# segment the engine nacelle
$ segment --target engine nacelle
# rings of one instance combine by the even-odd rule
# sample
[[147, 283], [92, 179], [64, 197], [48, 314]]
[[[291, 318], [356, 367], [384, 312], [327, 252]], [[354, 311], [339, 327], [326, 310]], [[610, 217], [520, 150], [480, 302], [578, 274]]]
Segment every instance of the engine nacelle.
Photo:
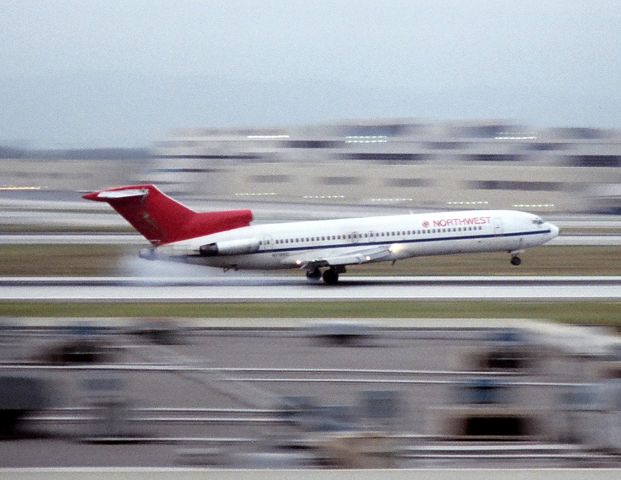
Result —
[[199, 248], [200, 256], [219, 256], [247, 254], [257, 252], [259, 249], [259, 239], [240, 239], [238, 240], [228, 240], [204, 245]]

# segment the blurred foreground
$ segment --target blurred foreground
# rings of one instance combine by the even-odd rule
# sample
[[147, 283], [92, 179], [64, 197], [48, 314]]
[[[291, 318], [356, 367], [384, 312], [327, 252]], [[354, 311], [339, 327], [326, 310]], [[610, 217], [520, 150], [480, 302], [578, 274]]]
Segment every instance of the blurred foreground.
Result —
[[234, 318], [219, 325], [208, 321], [102, 321], [95, 324], [82, 319], [66, 323], [23, 319], [4, 324], [0, 333], [0, 467], [87, 466], [167, 466], [304, 468], [529, 467], [621, 467], [621, 344], [608, 330], [521, 321], [454, 320], [441, 323], [412, 320], [401, 324], [386, 319], [382, 326], [346, 321], [313, 323], [294, 328], [285, 320], [280, 326], [237, 327]]

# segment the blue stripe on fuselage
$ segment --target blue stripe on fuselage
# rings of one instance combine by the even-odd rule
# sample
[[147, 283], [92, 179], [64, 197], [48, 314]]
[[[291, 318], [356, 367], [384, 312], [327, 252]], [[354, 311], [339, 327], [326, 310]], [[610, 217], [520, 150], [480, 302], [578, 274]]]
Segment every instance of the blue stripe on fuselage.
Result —
[[423, 243], [427, 242], [455, 240], [470, 240], [492, 238], [510, 237], [528, 235], [550, 234], [551, 230], [544, 230], [521, 232], [514, 233], [496, 234], [476, 235], [470, 236], [448, 237], [430, 238], [412, 239], [389, 241], [369, 242], [362, 242], [342, 244], [315, 245], [311, 245], [296, 247], [272, 248], [273, 249], [260, 250], [256, 253], [291, 252], [324, 249], [349, 248], [354, 247], [368, 247], [382, 245]]

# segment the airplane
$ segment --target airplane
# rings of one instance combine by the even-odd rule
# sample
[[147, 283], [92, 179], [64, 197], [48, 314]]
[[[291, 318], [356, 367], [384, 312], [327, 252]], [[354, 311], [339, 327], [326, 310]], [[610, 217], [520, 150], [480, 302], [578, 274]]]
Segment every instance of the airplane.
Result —
[[499, 210], [448, 211], [442, 212], [251, 225], [254, 216], [250, 210], [196, 212], [164, 194], [155, 186], [150, 184], [119, 187], [88, 193], [82, 198], [108, 203], [151, 243], [151, 247], [140, 251], [140, 258], [180, 261], [228, 269], [261, 269], [265, 270], [294, 268], [304, 270], [309, 281], [335, 285], [348, 266], [378, 262], [391, 261], [420, 256], [505, 251], [509, 253], [511, 265], [521, 265], [520, 252], [541, 245], [559, 236], [559, 228], [536, 215], [519, 211]]

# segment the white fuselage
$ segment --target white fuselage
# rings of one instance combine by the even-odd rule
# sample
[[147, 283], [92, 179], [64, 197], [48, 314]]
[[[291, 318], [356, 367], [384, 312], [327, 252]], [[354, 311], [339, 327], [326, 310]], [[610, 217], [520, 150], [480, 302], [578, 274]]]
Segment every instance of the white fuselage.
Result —
[[[386, 216], [254, 225], [164, 245], [157, 249], [161, 254], [175, 256], [188, 256], [194, 262], [216, 267], [247, 269], [265, 269], [298, 268], [302, 265], [301, 259], [337, 257], [366, 249], [386, 247], [390, 253], [389, 258], [384, 257], [376, 261], [396, 260], [417, 256], [499, 251], [516, 252], [545, 243], [557, 236], [559, 231], [556, 226], [542, 221], [538, 216], [526, 212], [498, 210], [480, 210]], [[251, 242], [255, 247], [252, 253], [206, 256], [199, 256], [201, 245]]]

